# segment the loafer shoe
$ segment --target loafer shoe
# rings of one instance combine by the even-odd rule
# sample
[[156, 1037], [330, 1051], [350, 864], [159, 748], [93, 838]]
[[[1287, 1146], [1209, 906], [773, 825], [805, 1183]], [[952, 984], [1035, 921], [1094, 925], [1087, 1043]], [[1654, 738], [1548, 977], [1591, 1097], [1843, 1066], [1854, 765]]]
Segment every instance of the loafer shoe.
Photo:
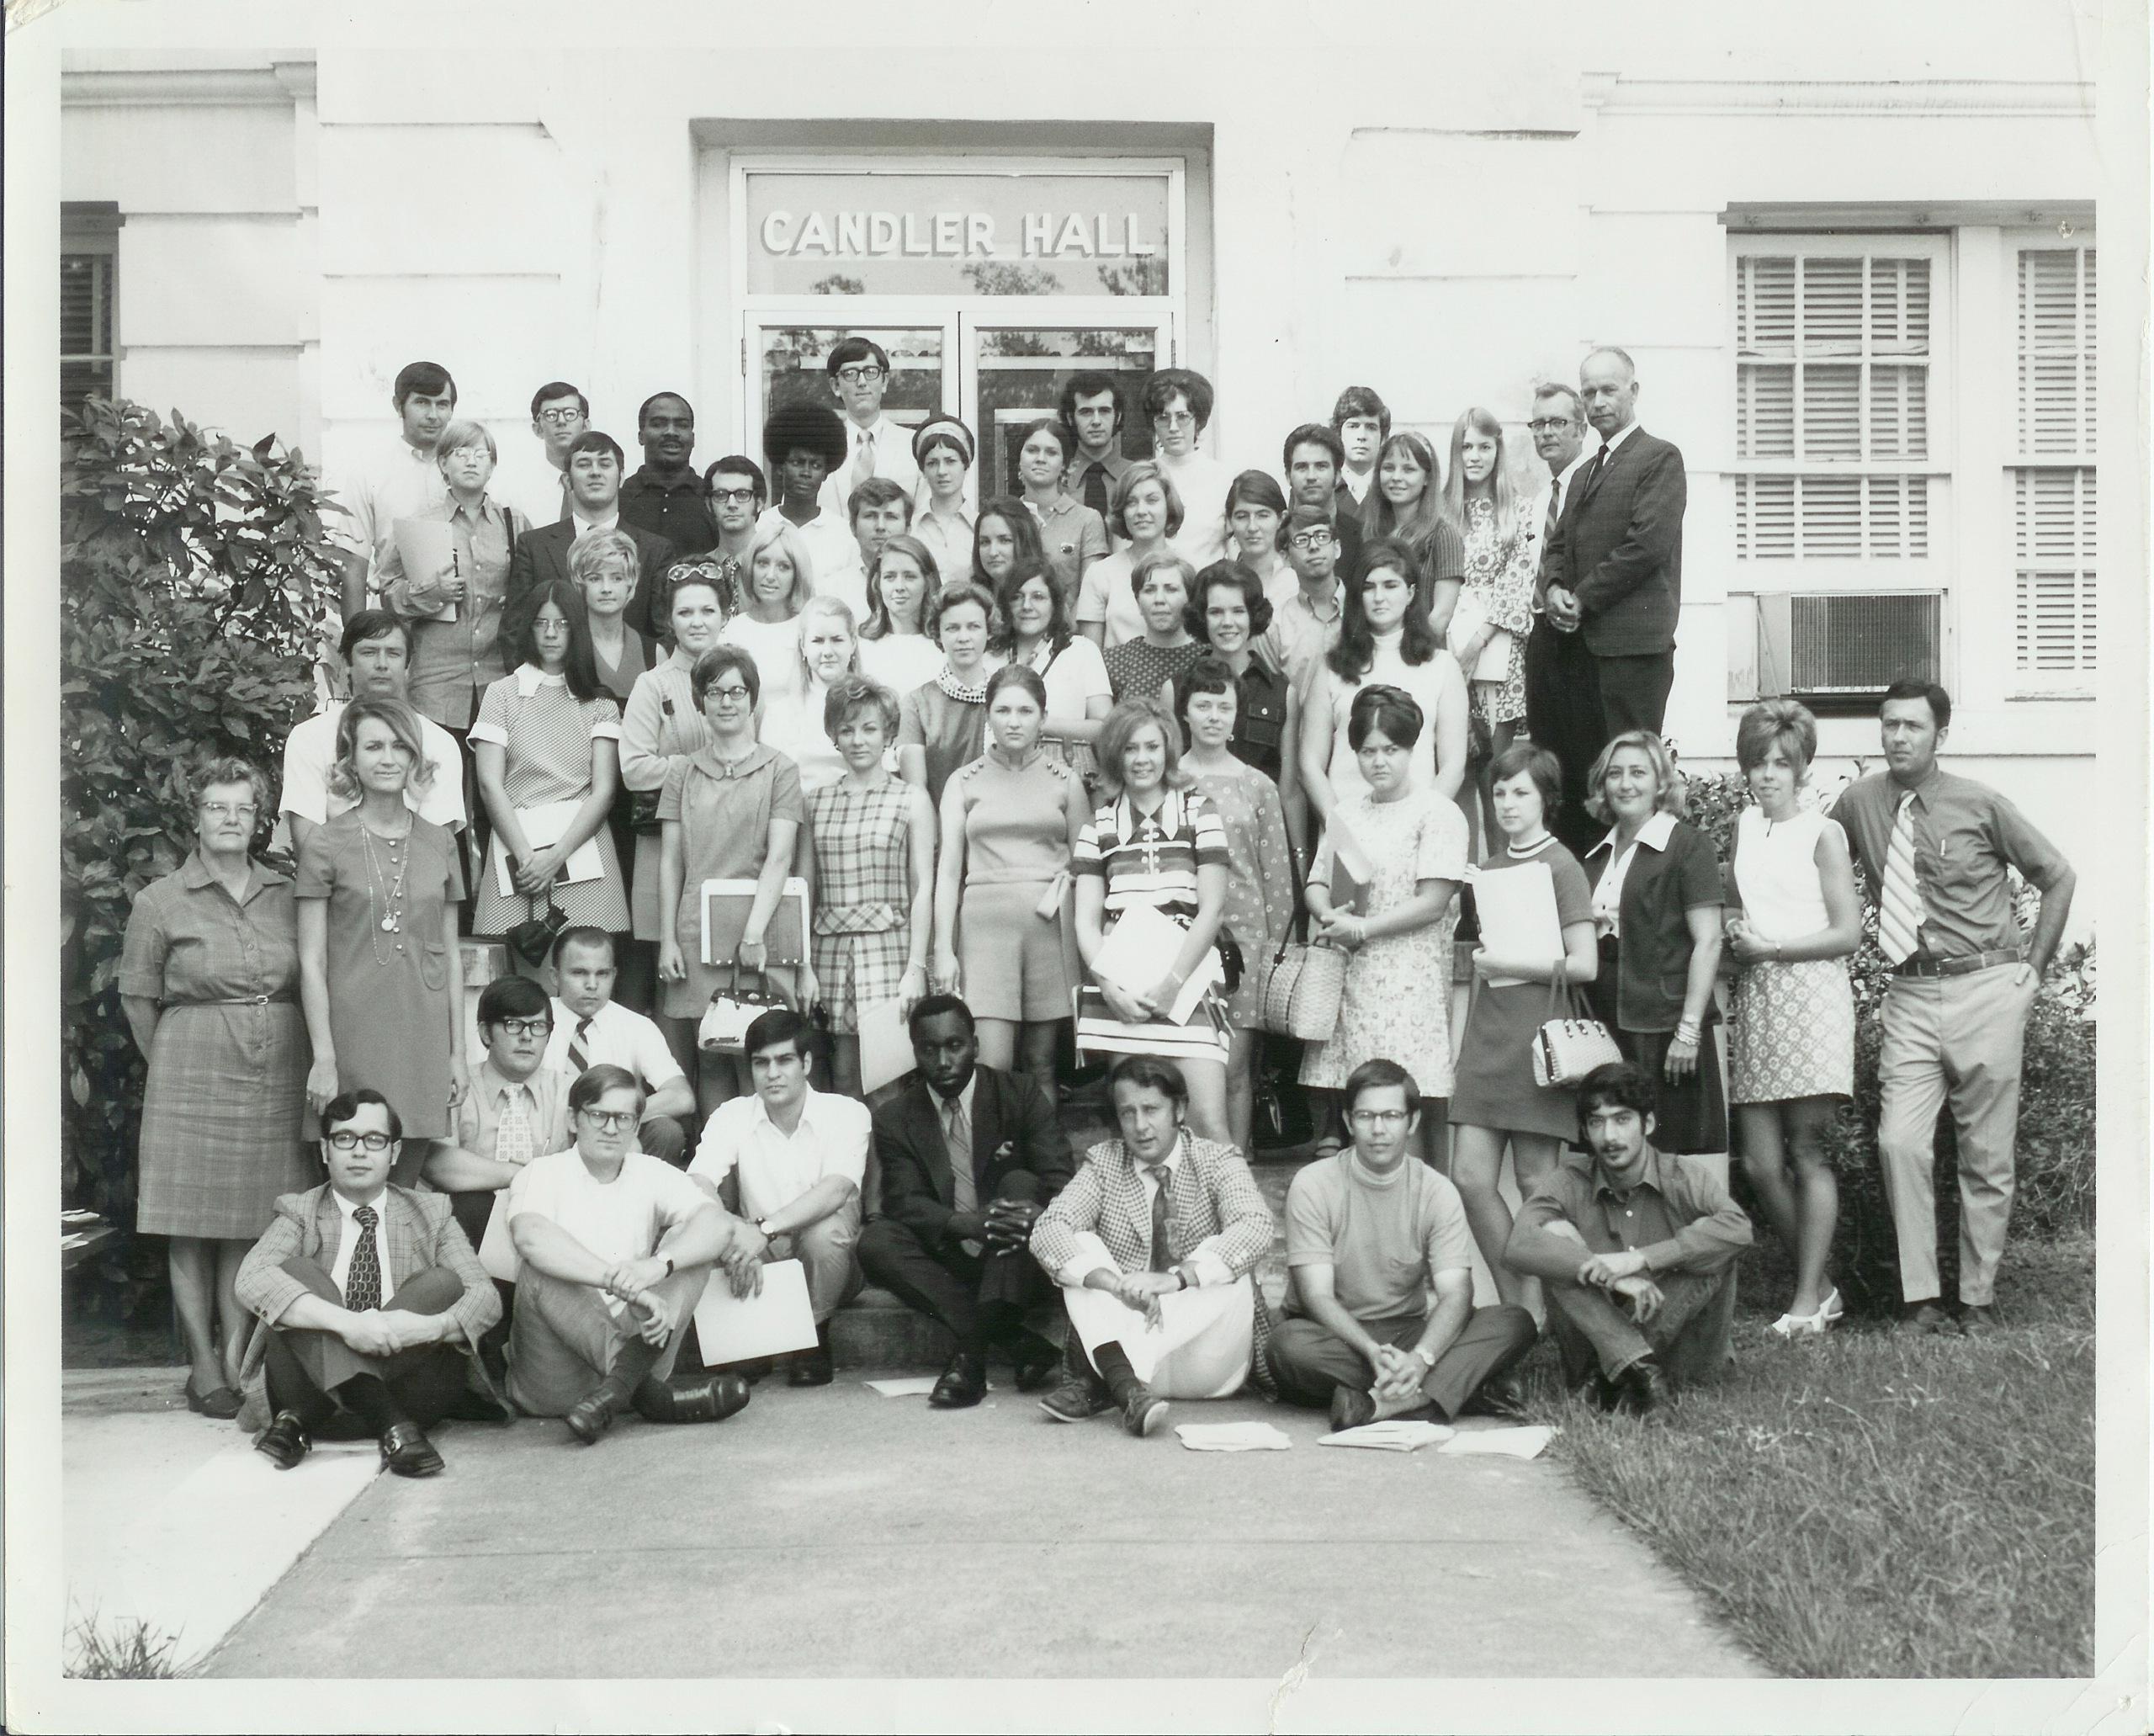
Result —
[[1934, 1298], [1907, 1304], [1902, 1323], [1902, 1329], [1920, 1335], [1955, 1335], [1960, 1330], [1959, 1325]]
[[1101, 1382], [1068, 1374], [1040, 1403], [1040, 1409], [1053, 1420], [1065, 1423], [1079, 1423], [1097, 1415], [1112, 1407], [1113, 1401]]
[[1329, 1406], [1329, 1421], [1333, 1431], [1337, 1432], [1365, 1425], [1374, 1420], [1376, 1408], [1374, 1399], [1369, 1392], [1344, 1384], [1334, 1387]]
[[929, 1394], [930, 1407], [939, 1409], [971, 1408], [981, 1403], [986, 1388], [986, 1373], [984, 1357], [974, 1351], [961, 1351], [956, 1354]]
[[820, 1344], [814, 1348], [796, 1353], [789, 1362], [787, 1372], [787, 1384], [796, 1388], [829, 1385], [834, 1379], [834, 1367], [830, 1352], [827, 1346]]
[[1992, 1335], [2002, 1329], [1992, 1304], [1962, 1304], [1960, 1318], [1960, 1330], [1966, 1335], [1972, 1337]]
[[1673, 1400], [1665, 1377], [1656, 1360], [1650, 1354], [1638, 1357], [1611, 1383], [1618, 1396], [1618, 1409], [1624, 1413], [1643, 1418], [1658, 1412]]
[[287, 1410], [277, 1413], [268, 1427], [255, 1439], [254, 1449], [269, 1459], [278, 1470], [288, 1470], [298, 1465], [312, 1448], [311, 1436], [296, 1413]]
[[615, 1420], [618, 1401], [613, 1388], [603, 1385], [574, 1406], [563, 1419], [572, 1435], [586, 1445], [596, 1443], [610, 1428]]
[[735, 1372], [717, 1372], [698, 1376], [661, 1380], [650, 1377], [640, 1383], [632, 1396], [632, 1404], [640, 1416], [656, 1424], [687, 1424], [720, 1421], [746, 1408], [751, 1395], [748, 1383]]
[[422, 1478], [438, 1474], [445, 1468], [443, 1461], [417, 1423], [405, 1422], [393, 1425], [379, 1437], [381, 1463], [391, 1473], [409, 1478]]

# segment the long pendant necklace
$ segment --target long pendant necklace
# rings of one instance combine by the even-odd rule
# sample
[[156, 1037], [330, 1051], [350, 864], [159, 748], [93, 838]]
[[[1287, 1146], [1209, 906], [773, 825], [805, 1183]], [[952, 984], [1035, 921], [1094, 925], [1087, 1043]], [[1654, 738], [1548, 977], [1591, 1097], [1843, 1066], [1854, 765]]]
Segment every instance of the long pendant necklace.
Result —
[[[377, 857], [374, 832], [362, 820], [362, 836], [368, 871], [370, 947], [378, 964], [387, 965], [390, 956], [382, 951], [375, 933], [401, 934], [403, 925], [403, 906], [409, 852], [399, 847], [409, 840], [408, 826], [403, 839], [384, 839], [382, 846], [389, 861], [385, 868]], [[392, 943], [391, 953], [403, 951], [403, 942], [400, 939]], [[382, 888], [377, 915], [376, 884]]]

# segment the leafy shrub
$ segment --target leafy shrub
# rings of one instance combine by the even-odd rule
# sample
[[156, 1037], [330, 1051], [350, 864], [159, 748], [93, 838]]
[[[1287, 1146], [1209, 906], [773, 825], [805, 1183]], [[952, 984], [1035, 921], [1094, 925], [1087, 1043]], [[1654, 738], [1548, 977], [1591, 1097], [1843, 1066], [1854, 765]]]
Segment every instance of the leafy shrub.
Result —
[[[2045, 1236], [2092, 1231], [2095, 1202], [2095, 955], [2092, 943], [2066, 948], [2053, 963], [2026, 1025], [2016, 1153], [2017, 1187], [2012, 1226], [2015, 1236]], [[1875, 1136], [1881, 1103], [1877, 1075], [1882, 1006], [1892, 975], [1877, 948], [1875, 910], [1864, 900], [1862, 941], [1849, 964], [1857, 1019], [1854, 1098], [1835, 1128], [1830, 1152], [1840, 1183], [1840, 1219], [1831, 1261], [1833, 1277], [1849, 1305], [1863, 1312], [1896, 1314], [1901, 1300], [1895, 1234], [1883, 1186]], [[1732, 861], [1737, 816], [1751, 799], [1739, 774], [1687, 774], [1690, 821], [1710, 836], [1724, 864]], [[1956, 1136], [1948, 1107], [1939, 1117], [1934, 1174], [1941, 1282], [1948, 1298], [1956, 1294], [1959, 1220]], [[1747, 1260], [1757, 1271], [1753, 1292], [1779, 1298], [1791, 1283], [1785, 1252], [1763, 1236]], [[2022, 924], [2030, 926], [2037, 896], [2013, 876]], [[1757, 1216], [1738, 1162], [1731, 1178], [1736, 1196]]]
[[[98, 1305], [129, 1319], [143, 1316], [163, 1295], [162, 1243], [138, 1248], [133, 1236], [135, 1156], [145, 1070], [120, 1009], [115, 982], [130, 908], [141, 888], [178, 865], [194, 842], [187, 773], [199, 755], [236, 754], [257, 762], [276, 784], [284, 735], [312, 708], [320, 629], [337, 594], [337, 568], [321, 522], [326, 502], [304, 458], [267, 438], [250, 449], [202, 431], [174, 412], [170, 425], [141, 406], [92, 399], [64, 422], [61, 519], [62, 1192], [66, 1203], [101, 1212], [121, 1232], [100, 1250]], [[256, 841], [261, 846], [275, 816], [273, 802]]]

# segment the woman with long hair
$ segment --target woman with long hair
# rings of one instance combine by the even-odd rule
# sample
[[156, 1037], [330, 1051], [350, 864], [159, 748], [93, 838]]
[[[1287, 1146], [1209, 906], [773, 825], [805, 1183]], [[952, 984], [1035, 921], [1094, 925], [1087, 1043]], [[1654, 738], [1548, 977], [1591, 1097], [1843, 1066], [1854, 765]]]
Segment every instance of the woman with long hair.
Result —
[[798, 698], [800, 685], [795, 621], [808, 599], [815, 594], [815, 572], [809, 546], [798, 530], [778, 514], [767, 514], [758, 526], [745, 581], [740, 610], [726, 620], [720, 642], [738, 645], [750, 652], [762, 675], [761, 706]]
[[943, 652], [928, 629], [936, 614], [942, 582], [941, 569], [931, 553], [916, 538], [899, 534], [888, 541], [866, 580], [869, 613], [860, 630], [859, 663], [862, 672], [901, 695], [931, 679], [942, 666]]
[[1074, 434], [1060, 420], [1045, 417], [1028, 425], [1019, 436], [1017, 465], [1026, 505], [1036, 519], [1044, 555], [1067, 608], [1074, 606], [1085, 568], [1109, 552], [1109, 541], [1103, 517], [1077, 501], [1065, 490], [1064, 477], [1076, 454]]
[[1144, 618], [1137, 603], [1132, 577], [1138, 561], [1174, 550], [1169, 545], [1184, 522], [1184, 502], [1175, 485], [1158, 465], [1147, 461], [1131, 465], [1117, 486], [1109, 526], [1125, 544], [1085, 569], [1074, 613], [1079, 630], [1106, 650], [1145, 632]]
[[[1463, 578], [1463, 547], [1457, 528], [1446, 517], [1436, 457], [1429, 442], [1419, 433], [1401, 430], [1387, 438], [1379, 452], [1377, 486], [1361, 510], [1366, 534], [1361, 560], [1364, 571], [1370, 563], [1370, 544], [1387, 537], [1403, 544], [1412, 553], [1414, 576], [1421, 606], [1440, 641], [1444, 639]], [[1350, 583], [1358, 574], [1341, 574]]]
[[1311, 666], [1300, 721], [1302, 786], [1320, 821], [1328, 822], [1336, 805], [1366, 788], [1346, 726], [1357, 694], [1373, 685], [1393, 686], [1412, 695], [1425, 720], [1412, 745], [1410, 783], [1456, 802], [1464, 776], [1467, 748], [1467, 695], [1457, 665], [1444, 650], [1414, 586], [1412, 553], [1395, 539], [1382, 539], [1364, 547], [1362, 577], [1345, 587], [1340, 639], [1321, 662]]
[[1095, 764], [1091, 749], [1112, 706], [1111, 686], [1098, 646], [1075, 631], [1068, 597], [1045, 562], [1025, 558], [1016, 564], [996, 595], [1001, 622], [989, 645], [1013, 665], [1032, 669], [1043, 679], [1047, 713], [1042, 739], [1089, 783]]
[[[1016, 561], [1025, 557], [1045, 558], [1037, 521], [1022, 500], [1012, 496], [996, 496], [983, 502], [978, 518], [968, 579], [990, 595], [1008, 576]], [[946, 583], [955, 582], [955, 575], [968, 571], [943, 565]]]
[[852, 609], [844, 601], [830, 596], [809, 598], [798, 617], [794, 695], [765, 703], [758, 738], [795, 762], [804, 794], [810, 794], [844, 774], [844, 762], [825, 727], [825, 713], [827, 697], [840, 679], [857, 671], [858, 645]]

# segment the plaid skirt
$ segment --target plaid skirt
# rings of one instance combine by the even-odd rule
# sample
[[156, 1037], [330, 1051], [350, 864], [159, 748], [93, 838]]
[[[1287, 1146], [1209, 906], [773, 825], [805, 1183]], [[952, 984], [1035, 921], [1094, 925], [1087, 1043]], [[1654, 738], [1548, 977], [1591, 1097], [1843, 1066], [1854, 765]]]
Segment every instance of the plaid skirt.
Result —
[[162, 1010], [151, 1047], [140, 1138], [136, 1231], [194, 1238], [254, 1240], [268, 1227], [279, 1195], [304, 1190], [321, 1179], [318, 1165], [301, 1144], [306, 1130], [305, 1084], [310, 1054], [301, 1009], [291, 1001], [172, 1005]]
[[824, 1005], [835, 1034], [857, 1034], [862, 1007], [899, 998], [910, 945], [910, 926], [901, 926], [873, 932], [814, 932], [811, 937], [811, 962]]

